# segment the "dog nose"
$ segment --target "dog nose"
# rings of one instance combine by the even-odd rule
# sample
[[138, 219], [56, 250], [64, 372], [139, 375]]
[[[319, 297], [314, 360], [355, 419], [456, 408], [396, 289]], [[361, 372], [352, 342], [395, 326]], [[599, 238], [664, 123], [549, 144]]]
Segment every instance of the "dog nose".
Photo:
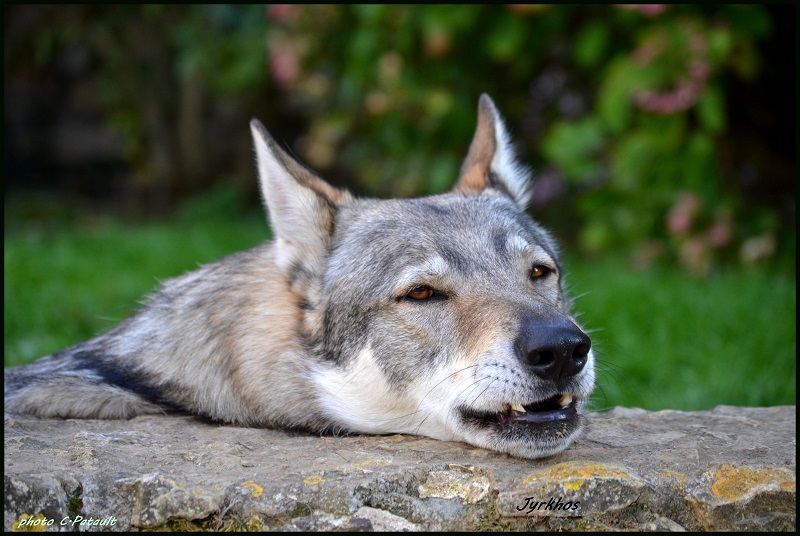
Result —
[[564, 316], [559, 318], [531, 319], [524, 321], [518, 337], [516, 346], [518, 354], [521, 360], [532, 367], [535, 374], [543, 379], [552, 380], [562, 380], [575, 375], [581, 371], [586, 364], [591, 346], [591, 339], [572, 322]]

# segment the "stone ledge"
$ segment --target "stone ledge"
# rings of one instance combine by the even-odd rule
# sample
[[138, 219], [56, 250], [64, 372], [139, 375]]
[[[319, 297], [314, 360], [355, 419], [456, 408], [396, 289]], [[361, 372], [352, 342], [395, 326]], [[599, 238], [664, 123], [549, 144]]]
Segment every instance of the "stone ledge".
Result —
[[53, 521], [48, 530], [337, 530], [360, 531], [383, 530], [795, 530], [796, 520], [796, 410], [795, 406], [764, 408], [719, 407], [707, 412], [648, 411], [622, 408], [589, 416], [588, 433], [565, 453], [542, 461], [522, 460], [460, 444], [402, 435], [384, 436], [319, 437], [268, 430], [213, 425], [188, 417], [144, 417], [126, 421], [38, 420], [5, 415], [5, 494], [4, 527], [7, 532], [23, 517], [29, 524]]

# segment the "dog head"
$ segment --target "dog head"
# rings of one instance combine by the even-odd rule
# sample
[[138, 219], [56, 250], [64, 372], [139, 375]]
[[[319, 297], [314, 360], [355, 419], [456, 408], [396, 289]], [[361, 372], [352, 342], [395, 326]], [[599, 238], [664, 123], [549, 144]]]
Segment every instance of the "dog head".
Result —
[[594, 361], [590, 339], [577, 324], [564, 291], [563, 273], [554, 239], [525, 213], [530, 191], [527, 171], [515, 161], [504, 125], [491, 99], [484, 94], [479, 101], [478, 125], [455, 187], [450, 193], [409, 200], [358, 199], [327, 184], [282, 151], [257, 120], [252, 123], [262, 192], [274, 233], [276, 263], [303, 306], [300, 332], [315, 361], [311, 378], [320, 413], [326, 416], [330, 429], [369, 433], [414, 433], [445, 440], [456, 440], [530, 459], [551, 455], [566, 449], [581, 430], [580, 408], [594, 386]]

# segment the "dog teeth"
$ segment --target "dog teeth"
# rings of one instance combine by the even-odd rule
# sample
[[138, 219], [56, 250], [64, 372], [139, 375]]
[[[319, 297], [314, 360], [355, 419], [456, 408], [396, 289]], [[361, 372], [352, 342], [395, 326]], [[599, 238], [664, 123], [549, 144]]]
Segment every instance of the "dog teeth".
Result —
[[565, 408], [571, 404], [573, 399], [573, 398], [570, 394], [565, 394], [561, 396], [562, 397], [558, 400], [558, 404]]
[[518, 403], [511, 403], [510, 406], [511, 410], [523, 413], [526, 411], [522, 405]]

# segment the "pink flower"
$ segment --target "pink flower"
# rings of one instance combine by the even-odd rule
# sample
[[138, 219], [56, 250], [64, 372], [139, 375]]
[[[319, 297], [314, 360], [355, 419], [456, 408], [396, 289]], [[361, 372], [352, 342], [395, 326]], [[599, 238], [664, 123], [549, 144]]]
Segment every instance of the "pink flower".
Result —
[[295, 83], [299, 75], [299, 61], [296, 53], [291, 47], [282, 47], [271, 52], [269, 60], [270, 64], [270, 69], [273, 79], [279, 84], [285, 87], [289, 87]]
[[277, 23], [287, 24], [296, 21], [300, 14], [300, 10], [298, 6], [294, 4], [271, 4], [267, 9], [267, 17]]
[[726, 246], [730, 243], [732, 236], [731, 224], [728, 218], [724, 217], [716, 220], [706, 232], [706, 238], [711, 245], [718, 248]]
[[665, 12], [669, 6], [665, 4], [616, 4], [616, 8], [637, 12], [649, 18], [653, 18]]
[[708, 56], [708, 43], [705, 37], [697, 34], [698, 28], [690, 24], [685, 24], [679, 28], [687, 42], [686, 46], [682, 46], [683, 39], [668, 38], [668, 34], [662, 30], [652, 33], [638, 45], [631, 55], [633, 63], [643, 68], [655, 63], [673, 61], [678, 61], [684, 65], [677, 68], [673, 67], [674, 73], [667, 85], [667, 89], [660, 90], [652, 89], [642, 89], [633, 92], [632, 98], [635, 105], [644, 110], [665, 115], [681, 112], [692, 108], [702, 96], [712, 72], [712, 66]]
[[687, 235], [691, 229], [695, 217], [700, 208], [701, 204], [697, 195], [692, 192], [685, 191], [680, 193], [676, 204], [672, 207], [667, 215], [667, 227], [672, 234], [679, 235]]
[[701, 96], [704, 84], [691, 80], [680, 80], [673, 90], [662, 92], [647, 90], [636, 92], [633, 96], [635, 104], [644, 110], [665, 115], [687, 110], [694, 106]]

